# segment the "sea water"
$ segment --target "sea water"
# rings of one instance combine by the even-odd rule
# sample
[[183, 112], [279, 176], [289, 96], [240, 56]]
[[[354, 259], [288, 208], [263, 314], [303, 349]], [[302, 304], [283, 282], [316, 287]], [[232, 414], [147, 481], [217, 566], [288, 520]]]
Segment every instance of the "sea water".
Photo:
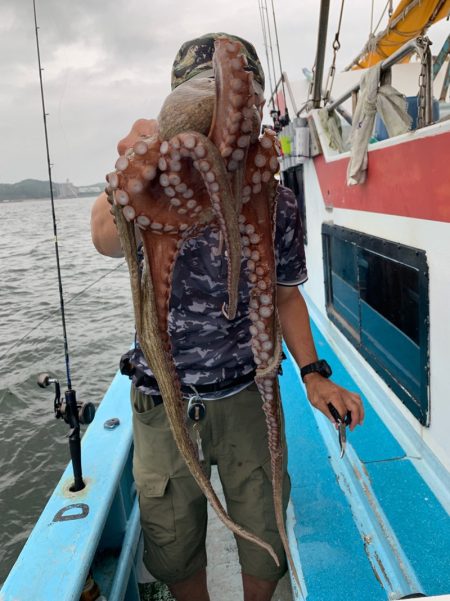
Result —
[[[55, 420], [53, 409], [54, 388], [40, 389], [36, 383], [38, 373], [48, 372], [59, 379], [63, 391], [67, 383], [64, 356], [63, 332], [60, 313], [54, 239], [50, 201], [43, 199], [0, 203], [0, 517], [0, 584], [4, 581], [69, 459], [67, 435], [69, 426], [62, 420]], [[90, 234], [90, 212], [94, 198], [60, 199], [55, 201], [60, 259], [65, 303], [72, 386], [76, 390], [78, 400], [99, 403], [117, 369], [120, 356], [131, 344], [134, 327], [128, 272], [123, 259], [113, 259], [99, 255], [92, 244]]]

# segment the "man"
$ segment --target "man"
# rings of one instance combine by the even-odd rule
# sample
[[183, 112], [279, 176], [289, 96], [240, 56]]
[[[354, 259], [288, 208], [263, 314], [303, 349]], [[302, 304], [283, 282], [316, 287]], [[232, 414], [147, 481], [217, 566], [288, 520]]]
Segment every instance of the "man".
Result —
[[[206, 404], [206, 415], [200, 424], [205, 473], [210, 474], [211, 465], [217, 464], [231, 518], [245, 528], [271, 544], [281, 561], [278, 569], [266, 551], [242, 539], [237, 539], [245, 601], [269, 601], [279, 580], [286, 570], [286, 561], [274, 518], [266, 427], [261, 398], [253, 380], [255, 366], [250, 345], [248, 305], [250, 291], [247, 284], [241, 280], [237, 316], [230, 322], [222, 315], [221, 308], [227, 297], [227, 268], [217, 228], [208, 227], [198, 236], [185, 242], [174, 268], [169, 318], [169, 329], [173, 356], [186, 398], [195, 391]], [[206, 500], [185, 465], [172, 438], [157, 385], [137, 344], [135, 349], [123, 358], [124, 371], [133, 379], [132, 397], [135, 450], [133, 470], [140, 497], [141, 520], [145, 543], [144, 561], [154, 576], [167, 583], [177, 601], [207, 601], [205, 540], [206, 532]], [[360, 398], [331, 382], [315, 364], [318, 360], [311, 333], [307, 308], [297, 286], [307, 279], [301, 225], [294, 196], [289, 190], [280, 187], [277, 205], [275, 245], [277, 268], [277, 307], [286, 344], [300, 367], [312, 366], [304, 381], [310, 403], [335, 423], [327, 405], [331, 402], [342, 417], [350, 410], [352, 416], [351, 430], [362, 423], [364, 414]], [[171, 80], [176, 85], [210, 66], [215, 33], [184, 44], [176, 57]], [[95, 202], [92, 212], [92, 237], [98, 252], [113, 257], [121, 257], [122, 252], [107, 198], [104, 193]], [[155, 122], [142, 119], [134, 124], [130, 134], [119, 143], [118, 150], [121, 155], [141, 137], [155, 132]], [[254, 48], [245, 41], [248, 62], [257, 82], [264, 87], [264, 76]], [[285, 470], [283, 495], [285, 508], [289, 497], [289, 478]]]

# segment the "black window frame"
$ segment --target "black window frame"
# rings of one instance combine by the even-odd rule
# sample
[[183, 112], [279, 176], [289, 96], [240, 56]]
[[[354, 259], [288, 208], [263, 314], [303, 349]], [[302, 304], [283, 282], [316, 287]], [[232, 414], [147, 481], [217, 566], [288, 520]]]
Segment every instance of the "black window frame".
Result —
[[[355, 347], [376, 371], [422, 425], [429, 426], [430, 419], [429, 366], [429, 271], [425, 250], [419, 249], [336, 225], [323, 222], [322, 227], [323, 261], [324, 265], [326, 309], [329, 318]], [[405, 334], [419, 349], [419, 369], [417, 374], [418, 394], [413, 393], [413, 387], [408, 387], [398, 376], [397, 366], [386, 358], [389, 353], [376, 353], [377, 349], [367, 347], [363, 341], [368, 337], [363, 329], [362, 310], [362, 303], [368, 303], [361, 297], [360, 276], [360, 267], [363, 251], [367, 251], [387, 260], [415, 270], [418, 278], [418, 321], [417, 325], [418, 341]], [[336, 308], [333, 295], [332, 274], [332, 256], [331, 247], [333, 238], [351, 245], [354, 256], [357, 287], [351, 290], [353, 301], [357, 298], [358, 302], [357, 329], [345, 317], [347, 307], [343, 304], [340, 311]], [[391, 326], [394, 332], [395, 324], [382, 314], [383, 322], [387, 328]], [[355, 317], [354, 307], [350, 307], [347, 316]]]
[[298, 164], [282, 172], [282, 181], [283, 185], [291, 190], [295, 195], [302, 224], [303, 236], [303, 241], [306, 246], [308, 244], [305, 197], [304, 182], [304, 173], [303, 164]]

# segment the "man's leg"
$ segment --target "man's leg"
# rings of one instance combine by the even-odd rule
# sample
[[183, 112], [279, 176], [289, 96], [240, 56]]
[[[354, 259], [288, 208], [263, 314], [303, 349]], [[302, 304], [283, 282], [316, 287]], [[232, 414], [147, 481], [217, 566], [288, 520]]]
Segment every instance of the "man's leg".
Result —
[[206, 570], [202, 569], [192, 576], [184, 581], [178, 582], [175, 584], [167, 585], [170, 591], [177, 601], [210, 601], [210, 599], [207, 588]]
[[[190, 473], [175, 444], [163, 405], [154, 406], [152, 399], [132, 389], [134, 444], [133, 470], [138, 491], [142, 527], [144, 538], [144, 564], [154, 577], [170, 586], [178, 600], [209, 601], [206, 586], [206, 559], [205, 542], [207, 522], [207, 512], [206, 499]], [[209, 475], [210, 465], [207, 453], [207, 433], [201, 433], [205, 443], [205, 472]]]
[[[236, 522], [272, 546], [280, 562], [279, 568], [268, 553], [255, 544], [236, 536], [241, 567], [245, 601], [270, 601], [278, 581], [285, 573], [287, 569], [286, 558], [276, 523], [273, 500], [272, 481], [267, 436], [267, 428], [260, 395], [255, 385], [250, 387], [243, 392], [212, 404], [217, 413], [217, 420], [221, 427], [220, 446], [218, 461], [219, 472], [225, 495], [229, 515]], [[285, 510], [289, 499], [290, 488], [289, 477], [284, 470], [283, 487], [283, 504]]]
[[267, 581], [258, 579], [253, 576], [246, 574], [242, 574], [242, 578], [244, 594], [244, 601], [270, 601], [279, 581]]

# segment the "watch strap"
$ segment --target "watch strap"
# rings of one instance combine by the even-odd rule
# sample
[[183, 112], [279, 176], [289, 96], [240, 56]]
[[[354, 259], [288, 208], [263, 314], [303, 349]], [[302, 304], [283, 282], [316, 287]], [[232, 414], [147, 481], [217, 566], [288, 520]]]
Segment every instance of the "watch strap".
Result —
[[304, 380], [304, 377], [312, 373], [318, 373], [324, 377], [329, 378], [332, 373], [331, 368], [325, 360], [319, 360], [309, 364], [301, 368], [300, 373], [302, 380]]

